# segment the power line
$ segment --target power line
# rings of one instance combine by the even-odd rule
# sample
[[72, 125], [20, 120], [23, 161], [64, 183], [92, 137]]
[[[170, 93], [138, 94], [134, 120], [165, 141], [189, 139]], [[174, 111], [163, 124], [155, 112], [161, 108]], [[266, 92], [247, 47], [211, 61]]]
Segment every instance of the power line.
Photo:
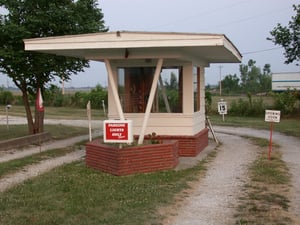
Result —
[[285, 7], [287, 8], [281, 8], [276, 10], [272, 10], [255, 15], [240, 19], [235, 20], [225, 23], [215, 26], [213, 27], [218, 28], [219, 28], [230, 25], [238, 23], [242, 23], [250, 20], [257, 19], [260, 17], [264, 17], [269, 15], [274, 14], [285, 11], [290, 9], [290, 7]]
[[[249, 3], [249, 1], [247, 0], [243, 0], [221, 7], [216, 7], [213, 9], [209, 9], [203, 10], [196, 14], [168, 22], [163, 24], [151, 26], [147, 28], [151, 30], [155, 28], [168, 26], [185, 22], [189, 20], [191, 20], [200, 16], [202, 17], [205, 15], [210, 15], [216, 12], [221, 10], [224, 11], [225, 9], [234, 7], [244, 3]], [[291, 7], [288, 7], [284, 8], [280, 8], [275, 10], [271, 10], [255, 15], [250, 16], [245, 18], [242, 18], [225, 23], [214, 26], [212, 26], [218, 28], [238, 23], [242, 23], [251, 20], [266, 16], [268, 15], [277, 13], [291, 9], [289, 8]]]
[[242, 55], [246, 55], [259, 53], [264, 52], [271, 51], [283, 48], [284, 47], [276, 47], [272, 48], [260, 50], [247, 52], [242, 53]]
[[249, 0], [244, 0], [234, 3], [230, 4], [226, 6], [221, 7], [217, 7], [213, 9], [209, 9], [201, 11], [199, 13], [183, 18], [176, 20], [171, 21], [167, 23], [162, 24], [150, 27], [148, 28], [152, 29], [155, 28], [162, 27], [175, 24], [180, 23], [193, 19], [197, 17], [211, 14], [220, 10], [222, 10], [236, 6], [246, 2], [249, 2]]

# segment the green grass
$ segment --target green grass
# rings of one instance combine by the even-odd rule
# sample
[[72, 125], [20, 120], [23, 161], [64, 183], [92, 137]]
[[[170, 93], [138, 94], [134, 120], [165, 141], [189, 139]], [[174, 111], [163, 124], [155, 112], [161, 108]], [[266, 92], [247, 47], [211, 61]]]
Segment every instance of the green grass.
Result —
[[[250, 140], [256, 145], [260, 147], [264, 148], [269, 146], [270, 142], [268, 139], [255, 137], [245, 137], [248, 138]], [[273, 147], [279, 148], [280, 146], [276, 143], [272, 142], [272, 147], [275, 148]]]
[[[45, 119], [70, 119], [87, 120], [87, 114], [86, 109], [82, 108], [61, 107], [45, 107]], [[15, 116], [26, 117], [25, 109], [24, 106], [13, 105], [13, 107], [8, 111], [9, 116]], [[103, 111], [99, 109], [92, 109], [91, 111], [92, 115], [92, 119], [102, 119], [106, 118], [104, 115]], [[0, 115], [5, 116], [6, 116], [5, 107], [3, 104], [2, 106], [0, 106], [3, 110], [0, 110]], [[31, 110], [34, 115], [34, 107], [32, 107]]]
[[271, 160], [268, 160], [267, 152], [264, 147], [268, 141], [253, 139], [251, 140], [263, 147], [257, 158], [251, 165], [249, 171], [250, 180], [245, 186], [241, 196], [240, 195], [239, 203], [236, 215], [236, 224], [240, 225], [243, 224], [275, 224], [273, 225], [293, 224], [292, 217], [288, 211], [290, 201], [289, 200], [290, 176], [288, 168], [284, 161], [281, 159], [282, 155], [279, 151], [273, 151], [272, 154]]
[[286, 184], [290, 181], [289, 176], [288, 169], [285, 163], [281, 158], [282, 157], [281, 153], [277, 151], [273, 151], [271, 155], [271, 159], [270, 160], [266, 159], [268, 158], [266, 153], [263, 154], [255, 160], [250, 169], [252, 172], [252, 180], [258, 182], [263, 182], [271, 185], [274, 184]]
[[[250, 128], [261, 129], [269, 130], [270, 128], [270, 123], [266, 122], [265, 122], [263, 117], [234, 117], [229, 115], [225, 115], [225, 120], [223, 123], [222, 118], [220, 115], [211, 115], [209, 117], [211, 121], [213, 126], [215, 125], [224, 126], [248, 127]], [[274, 123], [273, 129], [276, 131], [284, 133], [288, 135], [297, 136], [295, 137], [300, 137], [300, 118], [282, 118], [280, 122], [278, 123]]]
[[[82, 161], [57, 168], [50, 172], [25, 182], [25, 183], [0, 194], [0, 223], [9, 225], [16, 224], [69, 224], [86, 224], [90, 225], [97, 224], [159, 224], [163, 216], [157, 213], [157, 208], [174, 203], [174, 195], [189, 187], [187, 183], [205, 172], [207, 160], [190, 169], [179, 171], [168, 171], [145, 174], [132, 175], [123, 177], [117, 177], [87, 168]], [[272, 160], [268, 161], [265, 150], [251, 166], [251, 182], [245, 186], [245, 195], [241, 197], [241, 202], [237, 216], [237, 224], [290, 224], [290, 219], [280, 212], [287, 210], [289, 202], [286, 196], [289, 183], [289, 174], [280, 154], [272, 152]], [[243, 126], [262, 129], [269, 129], [269, 124], [264, 122], [264, 118], [245, 118], [225, 116], [225, 123], [220, 116], [211, 116], [212, 125]], [[280, 123], [273, 126], [275, 130], [294, 135], [300, 138], [300, 126], [299, 119], [282, 119]], [[70, 119], [86, 119], [85, 110], [67, 109], [60, 108], [58, 113], [55, 108], [48, 111], [50, 117], [56, 118], [56, 113], [59, 118]], [[270, 212], [273, 205], [280, 208], [279, 214], [272, 218], [266, 217], [265, 213]], [[54, 127], [55, 137], [62, 137], [69, 129], [64, 130], [60, 127]], [[268, 141], [255, 139], [255, 143], [262, 147], [267, 145]], [[24, 165], [31, 163], [29, 159]], [[216, 151], [210, 156], [215, 157]]]
[[199, 165], [193, 168], [180, 171], [173, 170], [146, 174], [141, 174], [119, 177], [107, 174], [87, 168], [82, 161], [58, 167], [50, 172], [36, 178], [26, 181], [25, 183], [0, 194], [0, 224], [13, 225], [23, 225], [27, 224], [34, 225], [74, 224], [79, 225], [108, 224], [106, 225], [159, 224], [163, 217], [157, 213], [157, 208], [172, 204], [174, 195], [184, 189], [188, 188], [188, 182], [196, 179], [199, 175], [199, 173], [204, 172], [206, 161], [199, 163]]
[[[212, 111], [216, 113], [218, 112], [217, 109], [218, 103], [222, 98], [226, 103], [227, 101], [227, 106], [229, 107], [233, 101], [237, 101], [240, 99], [245, 100], [243, 101], [248, 101], [248, 97], [246, 95], [228, 96], [221, 96], [213, 95], [212, 98], [212, 102], [211, 107]], [[253, 101], [262, 99], [264, 104], [264, 105], [271, 106], [274, 104], [274, 100], [273, 97], [269, 96], [252, 96], [252, 99]]]
[[[45, 125], [44, 130], [49, 132], [51, 135], [53, 139], [58, 140], [67, 138], [81, 135], [88, 134], [88, 128], [69, 126], [67, 126], [59, 124], [57, 125]], [[8, 130], [6, 126], [7, 125], [0, 125], [0, 133], [1, 133], [0, 137], [0, 141], [2, 140], [6, 140], [14, 138], [16, 138], [28, 135], [28, 130], [27, 125], [10, 125]]]
[[56, 149], [55, 149], [43, 152], [29, 156], [19, 159], [17, 159], [1, 163], [0, 164], [0, 178], [6, 175], [17, 171], [23, 168], [28, 165], [39, 163], [40, 161], [48, 159], [57, 157], [62, 156], [75, 150], [75, 147], [68, 147], [70, 148]]

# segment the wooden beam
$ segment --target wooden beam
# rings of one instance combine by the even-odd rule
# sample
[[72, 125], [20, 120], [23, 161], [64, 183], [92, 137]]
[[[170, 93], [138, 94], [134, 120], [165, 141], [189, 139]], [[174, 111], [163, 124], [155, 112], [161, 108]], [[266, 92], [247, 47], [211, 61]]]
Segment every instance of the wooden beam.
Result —
[[117, 87], [113, 74], [110, 63], [111, 62], [107, 59], [103, 60], [105, 61], [106, 68], [108, 73], [108, 77], [109, 83], [111, 87], [114, 100], [116, 105], [120, 120], [124, 120], [125, 119], [124, 116], [120, 100], [117, 89]]
[[145, 113], [141, 131], [139, 136], [138, 143], [139, 145], [143, 143], [144, 139], [145, 132], [148, 122], [150, 115], [151, 110], [155, 95], [155, 94], [158, 84], [159, 77], [160, 75], [163, 62], [163, 60], [161, 57], [157, 62], [156, 68], [152, 84], [149, 97], [148, 100]]

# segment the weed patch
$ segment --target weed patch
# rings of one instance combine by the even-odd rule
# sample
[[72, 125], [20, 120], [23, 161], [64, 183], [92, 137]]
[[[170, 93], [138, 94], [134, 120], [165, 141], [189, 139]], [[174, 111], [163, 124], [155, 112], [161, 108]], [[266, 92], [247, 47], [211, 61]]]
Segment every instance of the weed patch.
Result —
[[[265, 148], [261, 148], [257, 158], [250, 167], [249, 172], [250, 179], [249, 183], [245, 185], [243, 194], [239, 199], [238, 211], [235, 216], [237, 217], [236, 224], [290, 224], [292, 223], [292, 218], [288, 211], [290, 201], [288, 200], [289, 195], [290, 175], [287, 167], [281, 158], [281, 153], [277, 150], [272, 153], [271, 160], [268, 160], [267, 152]], [[254, 143], [264, 143], [264, 142], [255, 138]]]

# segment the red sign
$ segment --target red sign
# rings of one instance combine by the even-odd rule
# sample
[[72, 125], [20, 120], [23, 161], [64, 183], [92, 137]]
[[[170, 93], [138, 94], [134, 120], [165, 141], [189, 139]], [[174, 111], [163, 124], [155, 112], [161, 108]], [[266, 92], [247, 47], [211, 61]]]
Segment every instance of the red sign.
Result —
[[104, 142], [119, 143], [128, 143], [133, 141], [132, 128], [132, 121], [128, 120], [105, 120], [104, 123]]

